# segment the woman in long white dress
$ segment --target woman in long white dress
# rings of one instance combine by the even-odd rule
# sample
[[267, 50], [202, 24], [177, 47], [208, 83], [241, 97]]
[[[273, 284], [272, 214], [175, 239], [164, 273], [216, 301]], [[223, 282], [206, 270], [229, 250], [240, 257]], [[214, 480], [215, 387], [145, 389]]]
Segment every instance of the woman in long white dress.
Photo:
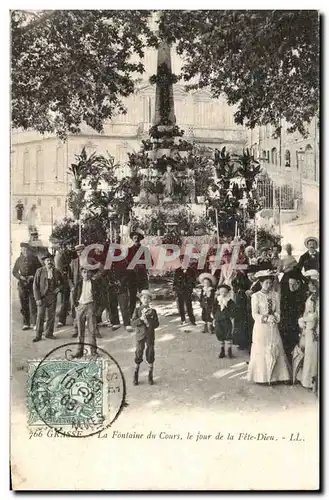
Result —
[[310, 294], [306, 301], [304, 315], [299, 321], [299, 325], [302, 329], [299, 346], [304, 352], [304, 356], [302, 365], [298, 372], [296, 377], [300, 382], [302, 386], [308, 389], [316, 390], [318, 371], [318, 349], [319, 327], [319, 297], [318, 293], [319, 289], [318, 279], [318, 275], [317, 271], [311, 270], [306, 273], [306, 278], [308, 274], [314, 273], [309, 281], [308, 286]]
[[252, 316], [254, 320], [254, 324], [252, 336], [252, 343], [249, 366], [248, 367], [248, 380], [257, 383], [268, 383], [282, 381], [289, 381], [291, 377], [288, 361], [287, 361], [278, 327], [280, 320], [280, 303], [279, 294], [273, 290], [274, 276], [273, 272], [264, 270], [266, 271], [260, 271], [255, 275], [261, 283], [261, 290], [253, 294], [251, 298], [251, 302]]

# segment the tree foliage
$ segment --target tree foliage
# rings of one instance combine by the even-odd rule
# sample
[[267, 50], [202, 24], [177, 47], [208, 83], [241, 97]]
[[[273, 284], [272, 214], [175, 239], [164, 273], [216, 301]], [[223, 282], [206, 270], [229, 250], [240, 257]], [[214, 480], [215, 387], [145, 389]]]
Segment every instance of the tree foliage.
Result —
[[[146, 42], [155, 44], [155, 38], [148, 25], [149, 11], [132, 10], [128, 11], [90, 10], [56, 10], [42, 12], [35, 16], [27, 11], [12, 11], [12, 121], [14, 127], [32, 128], [42, 133], [55, 131], [59, 137], [65, 138], [68, 133], [79, 133], [82, 121], [100, 133], [103, 129], [103, 123], [117, 112], [126, 113], [122, 100], [134, 91], [137, 78], [144, 70], [141, 60]], [[137, 56], [135, 63], [132, 56]]]
[[164, 11], [160, 23], [160, 35], [170, 41], [177, 43], [176, 51], [185, 57], [185, 63], [182, 69], [182, 76], [188, 83], [193, 79], [188, 88], [201, 88], [208, 87], [214, 97], [226, 96], [229, 104], [237, 106], [235, 121], [250, 128], [270, 123], [280, 129], [280, 119], [284, 117], [291, 126], [289, 131], [297, 131], [306, 135], [305, 123], [310, 121], [319, 110], [319, 15], [317, 11], [297, 10], [292, 11], [264, 10], [255, 11], [211, 10], [177, 11]]
[[142, 59], [145, 46], [157, 46], [160, 38], [176, 43], [176, 51], [185, 58], [181, 76], [187, 83], [187, 89], [208, 87], [214, 97], [225, 96], [229, 104], [237, 106], [235, 121], [250, 128], [271, 123], [280, 132], [280, 121], [283, 117], [291, 126], [289, 130], [306, 134], [306, 125], [319, 111], [319, 17], [317, 11], [297, 10], [276, 10], [242, 11], [226, 10], [162, 11], [158, 36], [152, 32], [149, 22], [151, 11], [56, 10], [42, 12], [37, 15], [22, 11], [12, 11], [12, 121], [14, 127], [32, 128], [41, 132], [54, 132], [63, 139], [69, 133], [79, 133], [82, 121], [100, 133], [105, 121], [117, 113], [125, 113], [123, 99], [135, 91], [137, 78], [144, 70]]

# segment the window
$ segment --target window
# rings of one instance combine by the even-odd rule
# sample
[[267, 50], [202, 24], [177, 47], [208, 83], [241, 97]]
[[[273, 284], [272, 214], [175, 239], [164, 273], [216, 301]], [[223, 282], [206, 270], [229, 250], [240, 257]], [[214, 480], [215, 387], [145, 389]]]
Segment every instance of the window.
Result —
[[267, 150], [267, 161], [270, 161], [270, 152], [271, 151]]
[[268, 159], [267, 155], [267, 151], [265, 150], [263, 150], [262, 153], [262, 159], [263, 161]]
[[43, 183], [44, 181], [44, 168], [42, 158], [42, 151], [40, 146], [39, 146], [36, 151], [36, 181], [39, 183]]
[[29, 184], [30, 182], [30, 158], [29, 151], [27, 148], [24, 152], [23, 159], [23, 184]]
[[271, 163], [277, 165], [277, 150], [274, 146], [274, 148], [272, 148], [271, 153]]
[[57, 198], [57, 207], [61, 207], [61, 198]]
[[285, 152], [285, 167], [291, 167], [291, 157], [290, 152], [291, 151], [287, 150]]
[[37, 202], [38, 206], [41, 206], [41, 198], [38, 198]]
[[272, 134], [272, 128], [271, 124], [267, 124], [266, 127], [266, 136], [267, 138], [271, 138]]

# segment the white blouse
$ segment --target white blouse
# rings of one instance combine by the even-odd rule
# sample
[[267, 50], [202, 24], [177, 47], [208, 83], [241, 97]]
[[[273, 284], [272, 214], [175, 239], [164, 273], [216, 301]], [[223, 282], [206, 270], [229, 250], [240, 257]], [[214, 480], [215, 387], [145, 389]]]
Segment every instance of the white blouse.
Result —
[[[277, 323], [280, 321], [280, 298], [278, 293], [272, 291], [267, 294], [263, 293], [262, 291], [258, 291], [252, 295], [251, 300], [252, 316], [255, 321], [262, 321], [265, 316], [272, 314], [274, 317]], [[271, 307], [272, 311], [269, 311]]]

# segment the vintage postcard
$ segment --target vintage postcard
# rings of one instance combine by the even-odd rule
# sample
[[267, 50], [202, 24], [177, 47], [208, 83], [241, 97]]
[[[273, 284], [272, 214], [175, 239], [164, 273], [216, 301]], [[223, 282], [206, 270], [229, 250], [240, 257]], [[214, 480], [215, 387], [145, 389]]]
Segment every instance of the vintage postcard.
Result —
[[319, 490], [319, 469], [320, 321], [319, 160], [320, 30], [318, 10], [11, 10], [10, 15], [11, 45], [11, 435], [10, 456], [12, 490], [224, 490]]

